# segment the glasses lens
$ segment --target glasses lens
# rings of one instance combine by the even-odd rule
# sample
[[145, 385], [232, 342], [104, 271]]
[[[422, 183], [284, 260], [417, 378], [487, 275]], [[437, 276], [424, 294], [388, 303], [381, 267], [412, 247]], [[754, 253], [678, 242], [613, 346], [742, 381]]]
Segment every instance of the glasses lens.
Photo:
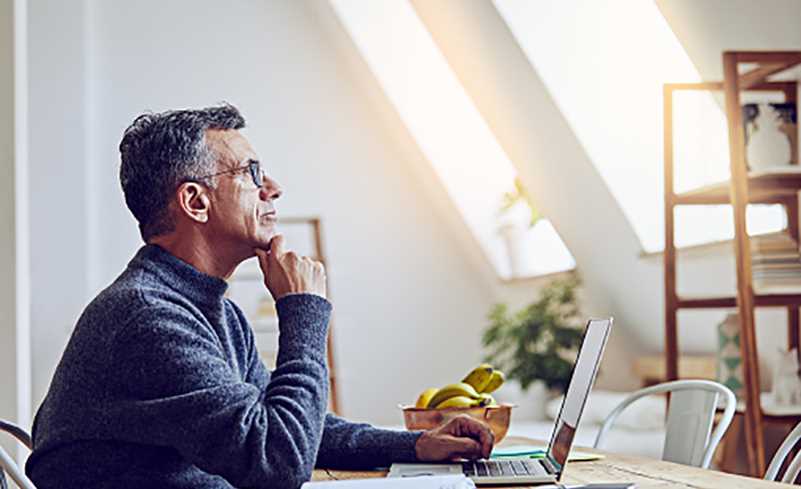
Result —
[[259, 162], [255, 161], [250, 161], [249, 168], [251, 176], [255, 185], [260, 188], [262, 186], [263, 180], [262, 174]]

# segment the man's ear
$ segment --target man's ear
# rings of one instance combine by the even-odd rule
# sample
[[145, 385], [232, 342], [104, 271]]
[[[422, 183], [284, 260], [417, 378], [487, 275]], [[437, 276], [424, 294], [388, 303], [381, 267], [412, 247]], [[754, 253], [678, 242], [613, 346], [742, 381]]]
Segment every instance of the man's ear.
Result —
[[176, 192], [178, 207], [181, 213], [196, 222], [203, 223], [207, 222], [209, 218], [211, 203], [206, 187], [196, 182], [185, 182], [179, 186]]

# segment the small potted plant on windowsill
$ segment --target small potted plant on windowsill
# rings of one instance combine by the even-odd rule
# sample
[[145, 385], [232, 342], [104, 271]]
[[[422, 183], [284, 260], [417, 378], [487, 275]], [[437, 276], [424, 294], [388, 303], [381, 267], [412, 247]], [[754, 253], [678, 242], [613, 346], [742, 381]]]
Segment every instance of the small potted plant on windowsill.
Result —
[[[533, 394], [521, 402], [526, 404], [539, 403], [533, 406], [525, 406], [522, 411], [527, 410], [532, 413], [544, 414], [544, 404], [550, 397], [564, 393], [570, 380], [576, 353], [582, 340], [581, 320], [577, 298], [578, 276], [574, 272], [565, 277], [553, 280], [542, 290], [537, 301], [513, 313], [506, 304], [495, 304], [489, 315], [490, 324], [483, 334], [482, 342], [487, 351], [486, 360], [506, 372], [508, 379], [517, 381], [523, 396], [528, 390]], [[503, 397], [504, 392], [499, 392], [498, 397]], [[507, 394], [515, 395], [507, 390]]]

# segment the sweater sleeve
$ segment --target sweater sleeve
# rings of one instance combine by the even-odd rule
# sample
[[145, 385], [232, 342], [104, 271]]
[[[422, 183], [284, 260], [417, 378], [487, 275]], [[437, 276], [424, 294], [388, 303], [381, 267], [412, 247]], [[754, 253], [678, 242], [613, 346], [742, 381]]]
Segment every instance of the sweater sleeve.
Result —
[[413, 462], [417, 460], [415, 454], [415, 445], [422, 432], [414, 432], [380, 429], [367, 424], [350, 422], [329, 413], [325, 419], [325, 425], [316, 464], [319, 468], [346, 469], [356, 470], [387, 466], [394, 462]]
[[[329, 413], [325, 419], [321, 445], [317, 459], [316, 466], [323, 468], [353, 469], [370, 468], [389, 465], [393, 462], [416, 462], [415, 445], [420, 433], [416, 433], [378, 429], [366, 424], [353, 423]], [[254, 346], [249, 353], [248, 381], [257, 386], [268, 386], [271, 373], [266, 369]], [[245, 316], [240, 316], [240, 320], [246, 322]], [[247, 334], [253, 336], [248, 326]], [[251, 344], [256, 343], [251, 338]]]
[[242, 379], [240, 373], [229, 363], [209, 325], [199, 320], [188, 311], [177, 307], [159, 306], [147, 307], [131, 318], [121, 334], [115, 338], [115, 366], [120, 369], [122, 399], [114, 416], [118, 438], [130, 442], [173, 447], [188, 461], [204, 471], [221, 476], [234, 486], [259, 488], [276, 487], [296, 488], [310, 478], [322, 434], [327, 402], [327, 369], [325, 361], [325, 341], [331, 306], [324, 298], [305, 294], [288, 296], [277, 302], [280, 332], [277, 365], [264, 392]]

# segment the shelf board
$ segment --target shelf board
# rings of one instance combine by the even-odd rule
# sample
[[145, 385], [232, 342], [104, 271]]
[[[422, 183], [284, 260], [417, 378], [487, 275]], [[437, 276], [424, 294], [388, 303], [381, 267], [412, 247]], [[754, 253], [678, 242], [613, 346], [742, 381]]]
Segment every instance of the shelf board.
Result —
[[[699, 309], [732, 308], [737, 307], [736, 296], [722, 296], [714, 297], [678, 298], [676, 303], [678, 309]], [[801, 307], [801, 292], [794, 294], [754, 294], [754, 301], [756, 307], [771, 307], [794, 306]]]
[[743, 90], [767, 80], [769, 76], [776, 75], [791, 69], [801, 63], [801, 51], [763, 52], [765, 51], [744, 51], [740, 52], [734, 52], [737, 64], [756, 64], [744, 73], [738, 73], [738, 86]]
[[742, 90], [746, 90], [751, 87], [767, 80], [769, 76], [775, 75], [792, 69], [801, 62], [801, 57], [796, 54], [791, 58], [777, 62], [760, 64], [751, 70], [741, 74], [740, 73], [738, 85]]
[[[773, 418], [784, 419], [798, 419], [801, 415], [801, 406], [795, 405], [779, 405], [775, 404], [773, 394], [769, 392], [760, 392], [760, 406], [764, 416]], [[744, 401], [738, 400], [736, 408], [736, 413], [741, 413], [745, 411], [746, 407]]]
[[[794, 92], [798, 81], [792, 80], [774, 80], [770, 81], [763, 81], [759, 83], [754, 83], [741, 90], [748, 92], [752, 92], [756, 91], [763, 92], [783, 92], [787, 93]], [[680, 83], [668, 83], [664, 84], [665, 89], [670, 92], [683, 91], [724, 91], [724, 82], [710, 82]]]
[[771, 51], [749, 50], [747, 51], [727, 51], [724, 53], [730, 53], [735, 55], [738, 63], [760, 63], [758, 64], [786, 63], [790, 64], [801, 63], [801, 51]]
[[[797, 193], [801, 188], [801, 166], [794, 165], [791, 170], [751, 172], [748, 178], [749, 203], [781, 203], [791, 198], [795, 198]], [[673, 199], [674, 205], [705, 205], [730, 204], [730, 181], [724, 181], [687, 192], [676, 194]]]

